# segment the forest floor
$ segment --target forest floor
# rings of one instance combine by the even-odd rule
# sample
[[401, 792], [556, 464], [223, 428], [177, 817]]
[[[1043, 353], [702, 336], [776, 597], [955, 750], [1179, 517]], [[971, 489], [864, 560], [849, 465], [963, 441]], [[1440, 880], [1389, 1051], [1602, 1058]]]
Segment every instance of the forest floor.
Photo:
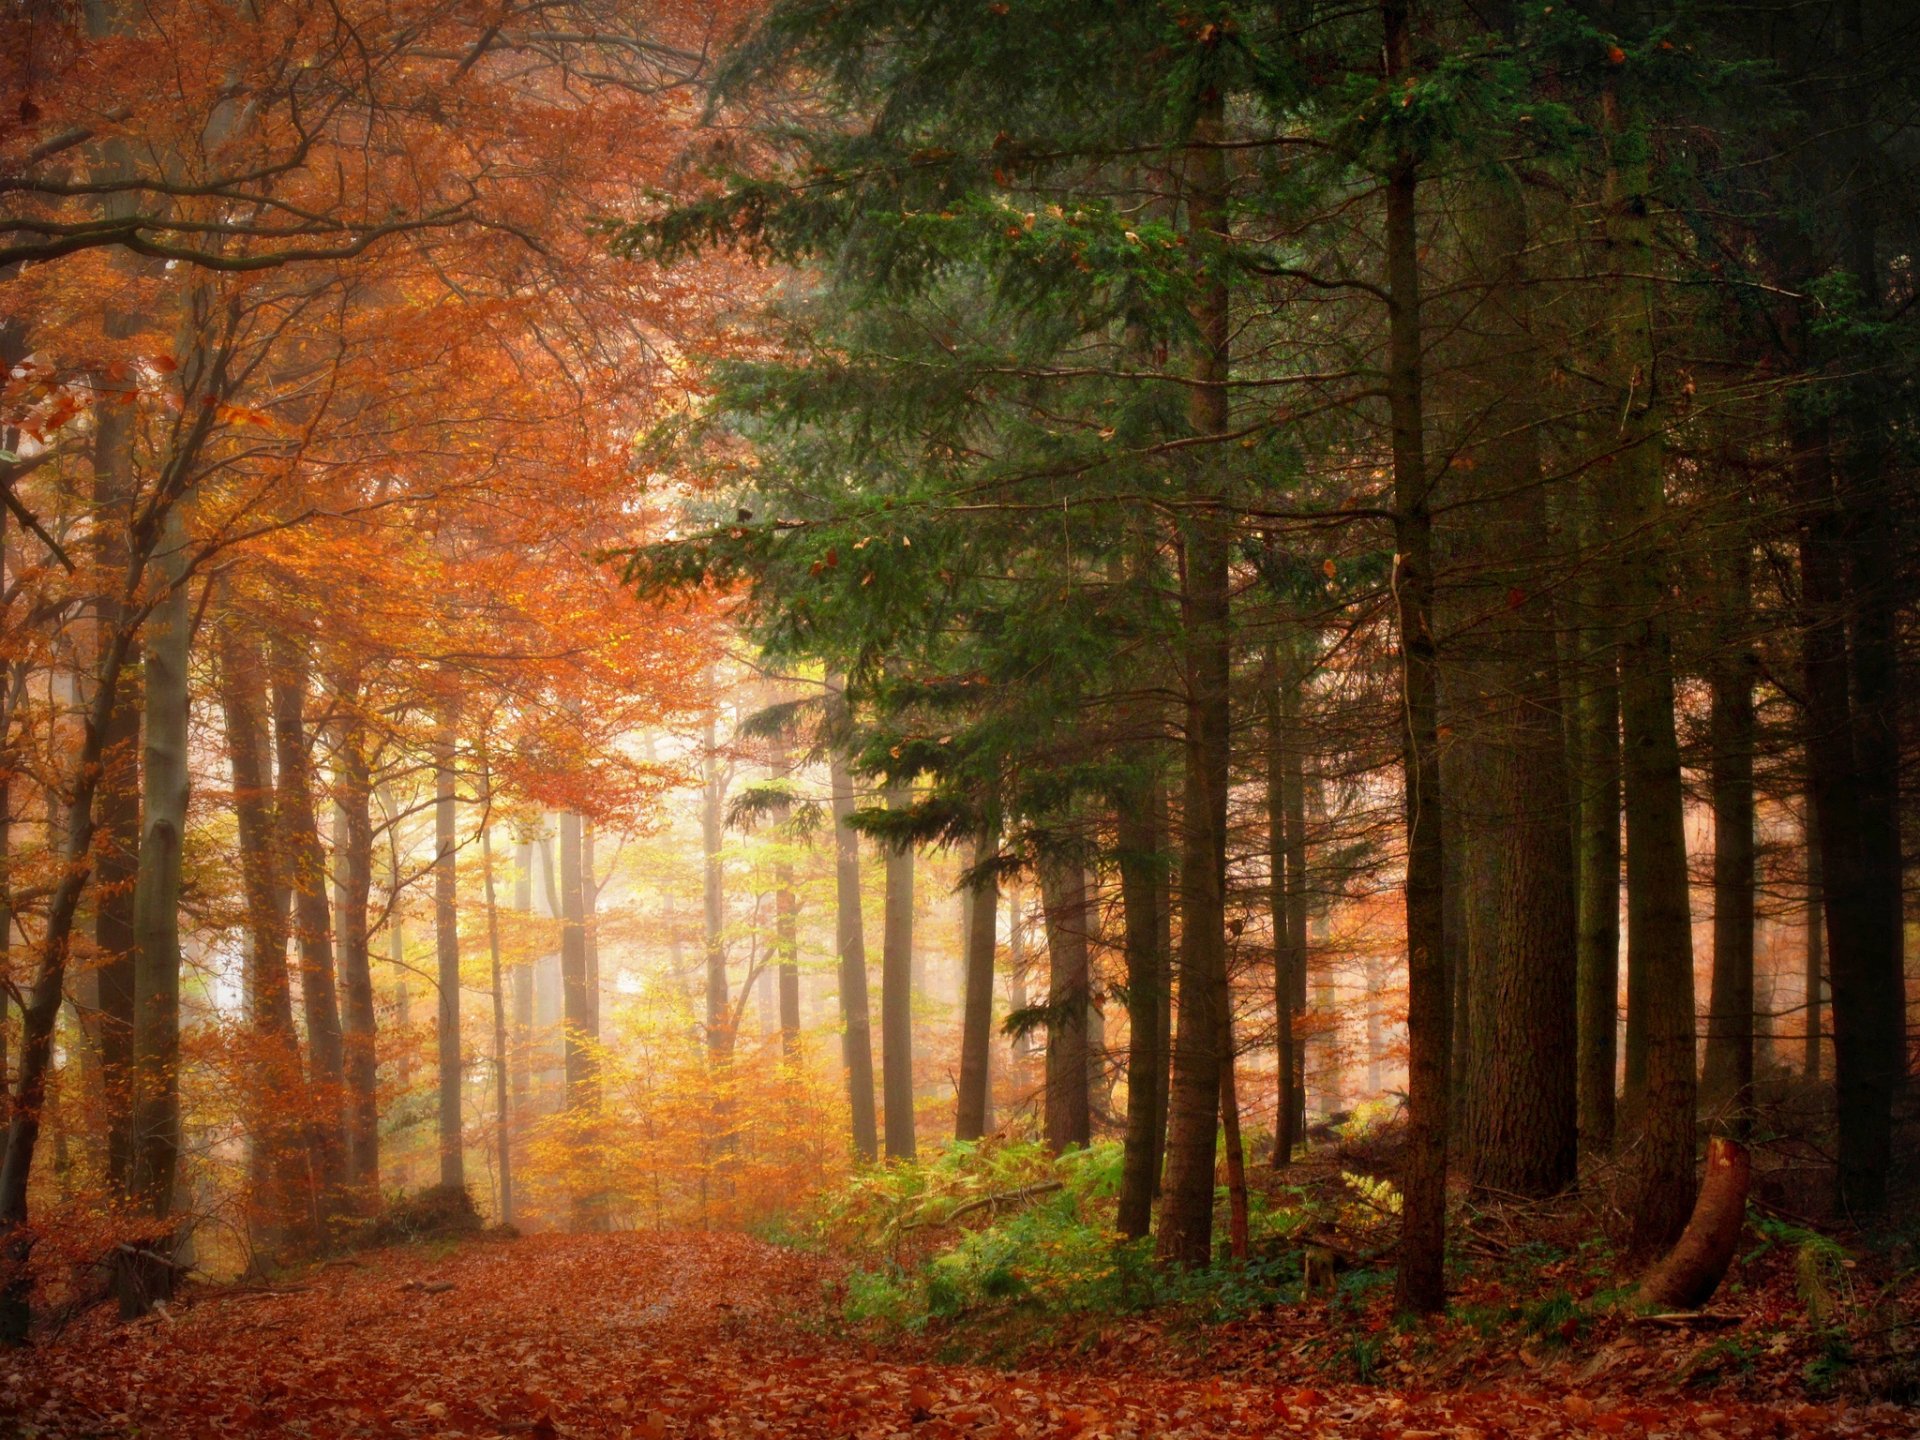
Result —
[[[1914, 1437], [1920, 1413], [1882, 1401], [1808, 1399], [1797, 1356], [1770, 1357], [1755, 1325], [1761, 1299], [1725, 1330], [1621, 1324], [1616, 1334], [1597, 1327], [1557, 1353], [1545, 1341], [1472, 1343], [1474, 1328], [1394, 1332], [1382, 1296], [1359, 1310], [1313, 1301], [1220, 1324], [1189, 1323], [1152, 1313], [1073, 1333], [1052, 1332], [1000, 1366], [946, 1360], [929, 1336], [866, 1340], [837, 1321], [838, 1262], [735, 1234], [631, 1234], [595, 1237], [538, 1236], [388, 1249], [325, 1265], [282, 1287], [195, 1287], [165, 1312], [123, 1325], [101, 1306], [26, 1352], [0, 1356], [0, 1436], [55, 1440], [95, 1437], [580, 1437], [584, 1440], [664, 1440], [668, 1437], [1041, 1437], [1312, 1436], [1338, 1440], [1498, 1440], [1502, 1437]], [[1370, 1343], [1377, 1383], [1332, 1380], [1331, 1356]], [[1742, 1359], [1726, 1383], [1700, 1383], [1699, 1354], [1715, 1346]]]

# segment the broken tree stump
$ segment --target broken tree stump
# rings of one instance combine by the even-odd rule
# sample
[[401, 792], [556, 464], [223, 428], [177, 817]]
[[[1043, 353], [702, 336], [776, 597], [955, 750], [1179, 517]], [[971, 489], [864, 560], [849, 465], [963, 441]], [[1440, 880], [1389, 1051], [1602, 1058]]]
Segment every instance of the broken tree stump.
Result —
[[1751, 1168], [1749, 1152], [1743, 1144], [1722, 1136], [1709, 1141], [1706, 1175], [1687, 1226], [1676, 1244], [1644, 1277], [1639, 1292], [1640, 1301], [1667, 1309], [1697, 1309], [1713, 1295], [1730, 1265], [1743, 1228]]

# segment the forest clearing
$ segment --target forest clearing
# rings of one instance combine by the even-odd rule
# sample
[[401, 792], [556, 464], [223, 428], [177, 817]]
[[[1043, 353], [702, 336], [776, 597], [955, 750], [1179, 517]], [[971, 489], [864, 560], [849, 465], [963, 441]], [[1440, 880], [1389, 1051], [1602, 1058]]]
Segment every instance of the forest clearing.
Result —
[[1863, 0], [7, 0], [0, 31], [0, 1433], [38, 1437], [736, 1435], [1897, 1436], [1920, 1430], [1920, 499], [1920, 6]]

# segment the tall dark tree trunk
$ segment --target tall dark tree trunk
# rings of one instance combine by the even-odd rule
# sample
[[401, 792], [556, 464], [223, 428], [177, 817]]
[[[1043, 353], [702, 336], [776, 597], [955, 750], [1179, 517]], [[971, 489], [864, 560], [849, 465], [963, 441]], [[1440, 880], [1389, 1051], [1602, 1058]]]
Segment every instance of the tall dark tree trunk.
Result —
[[1610, 1152], [1614, 1138], [1620, 1016], [1621, 757], [1617, 636], [1606, 614], [1611, 582], [1600, 561], [1610, 533], [1603, 475], [1594, 471], [1580, 480], [1578, 524], [1582, 571], [1575, 587], [1576, 642], [1570, 706], [1575, 735], [1576, 863], [1578, 898], [1578, 1030], [1577, 1055], [1580, 1131], [1583, 1148], [1596, 1155]]
[[1746, 1138], [1754, 1072], [1755, 831], [1754, 754], [1756, 735], [1754, 702], [1755, 664], [1744, 635], [1752, 597], [1747, 533], [1744, 524], [1736, 527], [1721, 558], [1719, 594], [1724, 634], [1710, 664], [1710, 784], [1714, 830], [1713, 895], [1713, 961], [1705, 1056], [1704, 1098], [1709, 1106], [1726, 1114], [1736, 1138]]
[[1166, 1050], [1163, 1018], [1172, 1003], [1168, 990], [1168, 956], [1162, 944], [1160, 907], [1163, 893], [1163, 832], [1164, 800], [1157, 777], [1122, 805], [1116, 818], [1118, 861], [1121, 886], [1129, 1019], [1128, 1098], [1122, 1172], [1116, 1224], [1121, 1234], [1133, 1240], [1149, 1234], [1164, 1124], [1169, 1057]]
[[1050, 965], [1044, 1118], [1046, 1143], [1057, 1154], [1075, 1145], [1083, 1147], [1090, 1143], [1089, 1046], [1089, 911], [1085, 872], [1078, 861], [1049, 860], [1040, 866]]
[[[1402, 661], [1401, 735], [1407, 843], [1405, 891], [1409, 988], [1409, 1071], [1407, 1152], [1402, 1171], [1403, 1219], [1396, 1284], [1396, 1300], [1403, 1309], [1425, 1313], [1443, 1309], [1450, 1019], [1442, 906], [1442, 795], [1437, 737], [1438, 657], [1433, 625], [1432, 527], [1424, 447], [1424, 393], [1417, 201], [1418, 159], [1409, 146], [1397, 152], [1386, 176], [1385, 252], [1389, 300], [1388, 400], [1391, 420], [1396, 559], [1393, 579]], [[1413, 78], [1411, 5], [1405, 0], [1384, 0], [1381, 6], [1387, 70], [1393, 80]]]
[[[1484, 289], [1470, 318], [1475, 337], [1455, 377], [1467, 410], [1464, 457], [1472, 460], [1457, 552], [1463, 571], [1450, 586], [1472, 620], [1451, 633], [1446, 663], [1470, 708], [1468, 742], [1479, 750], [1485, 784], [1448, 795], [1448, 809], [1481, 857], [1490, 889], [1489, 926], [1470, 937], [1471, 1032], [1464, 1146], [1472, 1181], [1495, 1190], [1532, 1196], [1550, 1195], [1573, 1183], [1577, 1167], [1576, 920], [1564, 726], [1561, 719], [1553, 589], [1538, 560], [1548, 521], [1540, 458], [1540, 376], [1528, 263], [1529, 224], [1520, 180], [1504, 172], [1484, 174], [1473, 188], [1464, 223], [1474, 280]], [[1486, 14], [1508, 41], [1515, 39], [1512, 7], [1495, 3]]]
[[337, 878], [335, 913], [339, 974], [343, 1000], [342, 1053], [346, 1098], [347, 1179], [364, 1206], [379, 1196], [379, 1110], [377, 1086], [376, 1016], [368, 924], [373, 864], [372, 785], [363, 723], [351, 712], [358, 698], [352, 681], [344, 681], [336, 686], [336, 696], [349, 713], [340, 726], [337, 748], [335, 835]]
[[[1179, 884], [1181, 922], [1179, 1030], [1174, 1040], [1165, 1177], [1157, 1250], [1161, 1260], [1200, 1269], [1211, 1260], [1217, 1122], [1219, 1110], [1222, 1022], [1227, 1001], [1225, 938], [1225, 871], [1230, 705], [1230, 521], [1215, 508], [1222, 500], [1212, 458], [1203, 454], [1190, 460], [1182, 604], [1185, 660], [1184, 793]], [[1230, 292], [1221, 252], [1230, 240], [1228, 177], [1223, 148], [1224, 98], [1211, 86], [1200, 95], [1187, 158], [1187, 236], [1196, 270], [1192, 313], [1196, 338], [1190, 360], [1189, 427], [1196, 436], [1219, 436], [1230, 427]]]
[[1891, 1100], [1904, 1069], [1904, 1001], [1897, 907], [1882, 892], [1884, 857], [1869, 857], [1869, 843], [1885, 843], [1876, 787], [1863, 782], [1863, 758], [1879, 763], [1873, 744], [1862, 744], [1855, 702], [1860, 693], [1847, 622], [1859, 598], [1848, 570], [1849, 518], [1834, 485], [1830, 439], [1825, 422], [1816, 422], [1796, 436], [1796, 473], [1802, 516], [1800, 551], [1808, 768], [1818, 847], [1830, 988], [1840, 1140], [1840, 1195], [1849, 1210], [1870, 1213], [1884, 1203], [1886, 1172], [1891, 1159]]
[[[911, 844], [890, 845], [886, 854], [882, 975], [882, 1080], [885, 1146], [888, 1158], [913, 1158], [915, 1154], [914, 1084], [912, 1042], [912, 983], [914, 943], [913, 910], [914, 856]], [[893, 785], [887, 791], [888, 808], [897, 812], [908, 808], [912, 800], [907, 785]]]
[[347, 1175], [343, 1033], [334, 965], [325, 855], [319, 833], [305, 705], [310, 669], [304, 645], [276, 634], [270, 645], [273, 722], [277, 761], [276, 811], [294, 903], [294, 928], [300, 959], [302, 1005], [308, 1040], [313, 1104], [309, 1121], [316, 1182], [323, 1219], [337, 1211], [343, 1202]]
[[993, 1004], [998, 915], [998, 883], [990, 868], [998, 852], [998, 833], [985, 832], [977, 840], [972, 858], [973, 872], [986, 871], [967, 894], [965, 938], [965, 973], [961, 1057], [956, 1116], [956, 1139], [979, 1139], [992, 1124], [991, 1063]]
[[450, 714], [444, 717], [434, 740], [436, 857], [434, 867], [434, 902], [438, 1001], [436, 1031], [437, 1043], [439, 1184], [447, 1188], [465, 1188], [463, 1129], [463, 1067], [461, 1037], [461, 959], [457, 903], [457, 779], [453, 722]]
[[[839, 986], [843, 1028], [843, 1057], [849, 1093], [853, 1147], [857, 1157], [866, 1162], [878, 1157], [878, 1138], [867, 969], [859, 869], [859, 838], [848, 822], [856, 805], [842, 743], [829, 746], [829, 772], [836, 858], [836, 946], [839, 963]], [[843, 678], [830, 673], [827, 682], [830, 723], [836, 731], [847, 727]]]

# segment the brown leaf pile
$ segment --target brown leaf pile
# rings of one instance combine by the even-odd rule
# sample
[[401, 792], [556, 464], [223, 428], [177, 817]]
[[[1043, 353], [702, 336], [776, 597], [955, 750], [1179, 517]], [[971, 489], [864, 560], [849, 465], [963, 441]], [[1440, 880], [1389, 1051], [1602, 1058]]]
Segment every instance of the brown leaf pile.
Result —
[[1054, 1368], [1011, 1372], [903, 1361], [833, 1335], [819, 1300], [830, 1265], [736, 1235], [628, 1235], [471, 1244], [449, 1256], [391, 1250], [320, 1272], [298, 1290], [207, 1291], [127, 1327], [98, 1311], [39, 1349], [0, 1358], [0, 1434], [38, 1440], [90, 1437], [507, 1437], [656, 1440], [678, 1437], [895, 1437], [984, 1440], [1293, 1436], [1346, 1440], [1456, 1440], [1702, 1437], [1912, 1437], [1914, 1416], [1891, 1406], [1847, 1407], [1661, 1399], [1495, 1387], [1433, 1393]]

